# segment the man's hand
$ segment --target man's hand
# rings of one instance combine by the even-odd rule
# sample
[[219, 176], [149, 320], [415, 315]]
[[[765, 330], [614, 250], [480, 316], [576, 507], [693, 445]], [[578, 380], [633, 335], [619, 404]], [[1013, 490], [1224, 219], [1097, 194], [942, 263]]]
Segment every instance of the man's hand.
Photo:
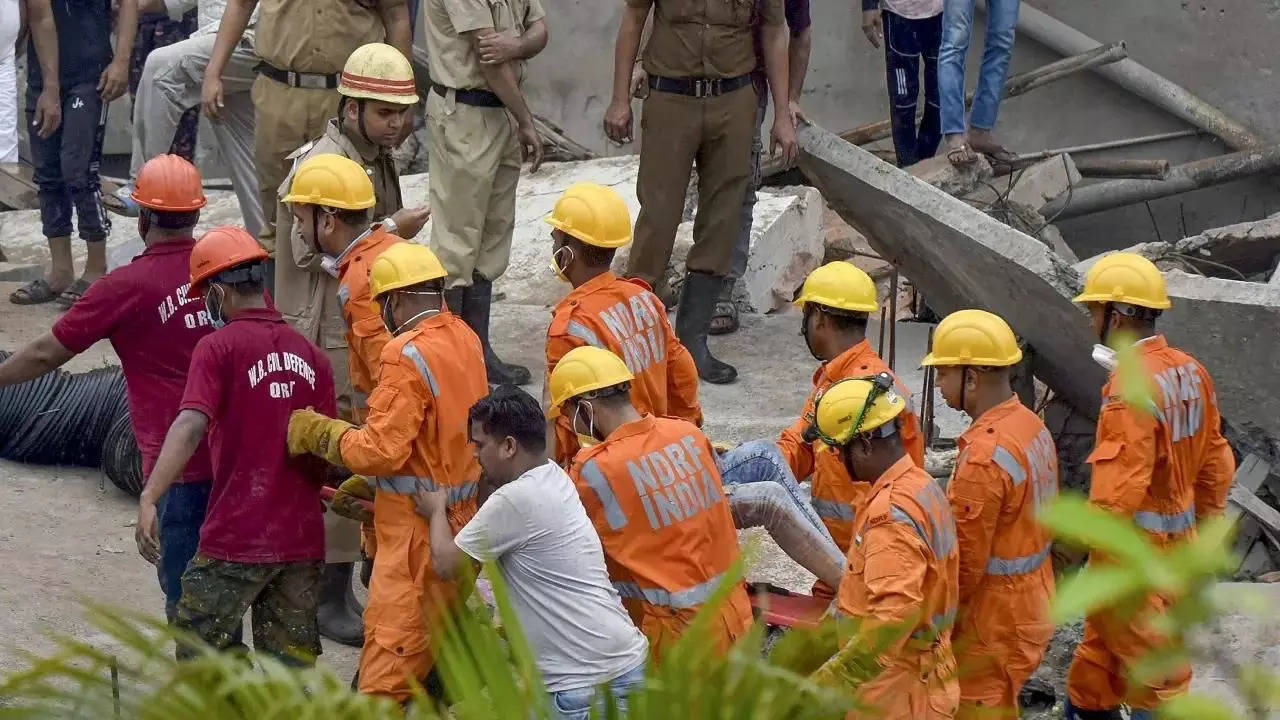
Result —
[[40, 138], [49, 138], [61, 125], [61, 101], [58, 89], [46, 86], [39, 96], [35, 108], [32, 124]]
[[633, 121], [630, 99], [623, 101], [615, 101], [611, 103], [604, 117], [604, 130], [607, 137], [612, 141], [620, 145], [631, 142]]
[[518, 138], [522, 152], [522, 159], [530, 162], [530, 173], [535, 173], [540, 167], [543, 157], [543, 150], [542, 141], [537, 131], [531, 122], [518, 127]]
[[800, 106], [798, 100], [789, 100], [789, 112], [791, 116], [793, 127], [798, 128], [801, 123], [808, 124], [808, 120]]
[[124, 94], [128, 88], [129, 70], [127, 57], [122, 60], [113, 60], [101, 74], [97, 87], [103, 101], [109, 103]]
[[479, 31], [478, 52], [481, 64], [496, 65], [519, 59], [520, 45], [520, 38], [516, 36], [497, 32], [492, 29]]
[[221, 110], [224, 106], [223, 86], [220, 74], [214, 74], [206, 72], [202, 86], [202, 112], [208, 117], [214, 119], [219, 118]]
[[434, 491], [429, 491], [420, 486], [415, 490], [414, 499], [418, 514], [429, 520], [437, 514], [446, 514], [448, 492], [447, 488]]
[[641, 97], [642, 90], [647, 90], [648, 82], [648, 75], [641, 63], [637, 62], [633, 68], [630, 83], [630, 97], [637, 98]]
[[775, 113], [771, 134], [770, 155], [780, 148], [784, 163], [788, 166], [794, 163], [798, 156], [798, 145], [795, 128], [789, 113]]
[[880, 10], [864, 10], [862, 14], [862, 21], [861, 26], [864, 33], [870, 43], [877, 49], [881, 47], [881, 43], [883, 39], [883, 25], [882, 14]]
[[135, 533], [135, 538], [140, 555], [150, 563], [157, 566], [160, 559], [160, 547], [157, 517], [157, 510], [155, 504], [144, 497], [139, 503], [139, 509]]
[[403, 208], [392, 215], [391, 219], [397, 225], [397, 235], [404, 239], [412, 239], [418, 235], [431, 215], [431, 209], [429, 205], [416, 208]]

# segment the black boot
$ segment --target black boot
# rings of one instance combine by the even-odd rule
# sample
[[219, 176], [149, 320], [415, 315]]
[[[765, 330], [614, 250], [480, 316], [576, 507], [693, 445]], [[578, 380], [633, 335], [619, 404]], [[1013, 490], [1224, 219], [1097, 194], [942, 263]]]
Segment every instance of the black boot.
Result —
[[489, 336], [490, 314], [492, 298], [492, 282], [477, 274], [473, 278], [473, 285], [468, 289], [463, 305], [462, 317], [480, 338], [484, 352], [488, 382], [493, 385], [509, 384], [524, 385], [531, 381], [531, 373], [527, 368], [517, 365], [507, 364], [497, 357], [491, 346]]
[[680, 298], [676, 322], [676, 334], [695, 360], [700, 379], [713, 384], [731, 384], [738, 376], [734, 367], [713, 357], [707, 346], [707, 338], [716, 303], [724, 284], [724, 278], [704, 273], [691, 271], [686, 274]]
[[336, 642], [353, 647], [362, 647], [364, 640], [363, 622], [361, 616], [363, 610], [355, 598], [352, 583], [354, 563], [332, 563], [324, 566], [317, 592], [317, 612], [320, 635]]
[[1119, 709], [1097, 710], [1078, 709], [1068, 700], [1064, 708], [1065, 720], [1122, 720], [1122, 716]]

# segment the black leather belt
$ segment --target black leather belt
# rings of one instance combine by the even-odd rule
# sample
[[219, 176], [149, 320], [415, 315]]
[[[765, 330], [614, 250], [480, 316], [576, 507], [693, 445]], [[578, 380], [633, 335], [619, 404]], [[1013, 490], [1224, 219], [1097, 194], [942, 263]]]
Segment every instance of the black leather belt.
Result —
[[298, 88], [317, 89], [334, 89], [338, 87], [340, 74], [304, 73], [280, 69], [263, 62], [254, 67], [257, 72], [283, 84]]
[[463, 104], [480, 107], [505, 107], [498, 95], [490, 91], [481, 89], [454, 89], [432, 81], [431, 87], [434, 92], [441, 96], [446, 96], [449, 90], [454, 90], [456, 101]]
[[649, 75], [649, 85], [651, 89], [669, 93], [680, 94], [699, 98], [719, 96], [739, 89], [751, 83], [751, 74], [727, 78], [676, 78]]

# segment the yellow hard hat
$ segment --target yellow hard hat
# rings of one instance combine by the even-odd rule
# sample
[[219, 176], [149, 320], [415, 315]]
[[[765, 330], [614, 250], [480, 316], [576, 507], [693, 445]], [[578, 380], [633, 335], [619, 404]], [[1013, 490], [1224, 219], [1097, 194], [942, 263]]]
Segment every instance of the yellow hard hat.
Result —
[[408, 59], [393, 46], [382, 43], [370, 43], [357, 48], [347, 59], [339, 80], [338, 91], [343, 96], [359, 99], [367, 99], [411, 106], [419, 101], [413, 69]]
[[1003, 367], [1017, 364], [1023, 357], [1013, 331], [1001, 317], [983, 310], [971, 309], [956, 312], [949, 315], [940, 322], [935, 331], [930, 351], [922, 361], [922, 366], [960, 366]]
[[1171, 307], [1163, 276], [1158, 268], [1150, 260], [1135, 253], [1119, 252], [1104, 257], [1094, 264], [1087, 273], [1083, 292], [1073, 300], [1077, 303], [1093, 302], [1110, 303], [1120, 303], [1161, 310]]
[[832, 308], [861, 313], [871, 313], [876, 311], [878, 307], [875, 284], [865, 272], [853, 264], [843, 261], [833, 261], [816, 269], [809, 274], [805, 281], [800, 294], [795, 301], [796, 305], [802, 307], [807, 303], [813, 303]]
[[315, 205], [348, 210], [358, 210], [370, 208], [375, 205], [375, 195], [372, 183], [363, 167], [345, 156], [334, 154], [319, 154], [303, 161], [294, 173], [289, 192], [282, 202]]
[[429, 281], [446, 277], [447, 273], [436, 255], [426, 247], [412, 242], [397, 242], [379, 255], [370, 268], [369, 277], [371, 296], [375, 300], [385, 293]]
[[565, 354], [553, 369], [548, 379], [552, 404], [547, 411], [548, 418], [558, 417], [565, 402], [574, 397], [591, 391], [614, 386], [635, 379], [621, 358], [609, 350], [593, 346], [583, 346], [574, 349]]
[[895, 390], [892, 377], [886, 373], [867, 378], [845, 379], [830, 386], [818, 399], [815, 414], [816, 428], [819, 436], [828, 446], [841, 446], [847, 444], [854, 436], [869, 433], [890, 424], [906, 407], [906, 400]]
[[558, 200], [552, 212], [545, 220], [551, 226], [586, 244], [603, 248], [618, 248], [630, 244], [632, 237], [632, 226], [630, 213], [621, 195], [610, 187], [591, 182], [579, 182], [569, 187]]

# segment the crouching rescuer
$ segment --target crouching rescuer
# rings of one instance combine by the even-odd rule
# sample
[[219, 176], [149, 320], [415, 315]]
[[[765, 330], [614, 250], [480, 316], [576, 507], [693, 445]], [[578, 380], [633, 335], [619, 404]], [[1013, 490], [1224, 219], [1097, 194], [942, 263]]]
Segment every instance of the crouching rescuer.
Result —
[[900, 431], [900, 419], [907, 402], [895, 391], [893, 378], [885, 372], [870, 378], [841, 380], [829, 387], [816, 405], [816, 430], [822, 442], [839, 458], [851, 478], [875, 478], [856, 509], [845, 573], [836, 595], [837, 614], [851, 620], [852, 636], [842, 632], [842, 648], [813, 675], [816, 682], [855, 690], [861, 709], [848, 713], [848, 720], [865, 716], [895, 720], [940, 720], [954, 716], [960, 699], [951, 639], [958, 598], [958, 556], [955, 521], [943, 489], [906, 453]]
[[369, 414], [361, 427], [307, 409], [294, 413], [289, 423], [289, 449], [292, 454], [311, 453], [375, 480], [374, 521], [377, 551], [364, 618], [365, 640], [359, 668], [359, 690], [404, 701], [410, 698], [415, 683], [424, 681], [433, 664], [429, 643], [431, 626], [440, 613], [459, 600], [457, 585], [440, 579], [432, 569], [426, 522], [415, 510], [415, 490], [448, 490], [447, 516], [454, 535], [475, 515], [479, 467], [467, 440], [469, 408], [488, 393], [483, 352], [477, 335], [443, 303], [445, 271], [436, 256], [424, 246], [400, 242], [382, 252], [369, 270], [370, 293], [391, 339], [382, 351], [378, 384], [369, 398]]
[[953, 638], [960, 675], [961, 704], [958, 718], [1018, 718], [1018, 693], [1044, 657], [1054, 629], [1048, 613], [1055, 585], [1051, 556], [1051, 534], [1036, 519], [1039, 509], [1056, 497], [1058, 486], [1057, 456], [1052, 437], [1039, 417], [1019, 401], [1010, 384], [1010, 369], [1023, 359], [1015, 335], [1002, 318], [982, 310], [962, 310], [944, 318], [934, 334], [932, 348], [921, 364], [938, 368], [938, 385], [947, 404], [974, 419], [971, 426], [958, 438], [959, 456], [947, 492], [955, 516], [959, 542], [959, 611]]

